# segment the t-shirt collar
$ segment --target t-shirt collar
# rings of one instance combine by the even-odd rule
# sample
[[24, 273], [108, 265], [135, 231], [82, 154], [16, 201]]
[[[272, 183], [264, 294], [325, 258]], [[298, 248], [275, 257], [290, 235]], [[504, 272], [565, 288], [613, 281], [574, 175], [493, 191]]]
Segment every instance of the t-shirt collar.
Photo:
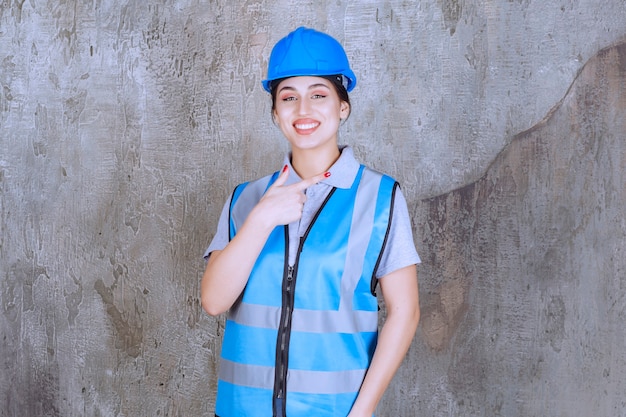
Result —
[[[358, 173], [360, 166], [359, 162], [355, 159], [353, 149], [349, 146], [345, 145], [339, 147], [340, 152], [340, 156], [336, 162], [329, 169], [331, 176], [321, 182], [332, 187], [347, 189], [351, 187]], [[283, 166], [288, 164], [290, 171], [286, 184], [291, 184], [302, 180], [295, 171], [291, 165], [291, 155], [289, 152], [285, 157]]]

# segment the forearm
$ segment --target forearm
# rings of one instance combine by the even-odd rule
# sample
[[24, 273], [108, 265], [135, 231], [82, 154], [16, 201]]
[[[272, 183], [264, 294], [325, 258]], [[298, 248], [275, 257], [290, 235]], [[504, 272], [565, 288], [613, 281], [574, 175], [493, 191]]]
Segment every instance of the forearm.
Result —
[[371, 417], [384, 393], [401, 363], [412, 342], [420, 317], [416, 267], [413, 265], [394, 272], [379, 280], [382, 292], [387, 309], [387, 317], [380, 332], [376, 349], [369, 368], [349, 417]]
[[228, 310], [243, 291], [253, 267], [266, 241], [271, 229], [261, 223], [256, 222], [250, 217], [236, 235], [223, 250], [213, 252], [210, 256], [201, 283], [201, 298], [202, 306], [209, 315], [218, 315]]
[[395, 373], [401, 364], [412, 341], [419, 319], [419, 310], [411, 316], [390, 313], [387, 318], [380, 332], [378, 342], [374, 356], [363, 383], [356, 401], [351, 412], [350, 417], [364, 416], [371, 417]]

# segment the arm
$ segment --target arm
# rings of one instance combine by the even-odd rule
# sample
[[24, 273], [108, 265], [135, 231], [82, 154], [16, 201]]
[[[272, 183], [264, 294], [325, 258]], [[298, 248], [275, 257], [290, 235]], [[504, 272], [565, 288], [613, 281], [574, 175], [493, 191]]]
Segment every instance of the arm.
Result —
[[380, 279], [381, 290], [387, 309], [387, 317], [380, 333], [374, 356], [349, 417], [371, 417], [375, 410], [382, 396], [400, 365], [413, 339], [419, 320], [420, 315], [416, 265], [412, 265], [393, 272]]
[[213, 251], [210, 255], [201, 282], [201, 298], [202, 306], [209, 315], [216, 316], [228, 310], [243, 290], [255, 262], [271, 230], [268, 225], [255, 221], [256, 216], [253, 210], [240, 230], [224, 249]]
[[306, 198], [304, 190], [326, 178], [329, 174], [321, 174], [288, 186], [283, 186], [288, 176], [287, 165], [275, 182], [267, 191], [250, 213], [245, 221], [232, 240], [220, 251], [213, 251], [210, 255], [201, 283], [201, 303], [206, 312], [211, 315], [218, 315], [228, 310], [240, 295], [244, 288], [254, 265], [265, 244], [270, 233], [276, 226], [288, 224], [299, 219], [302, 213], [302, 208]]

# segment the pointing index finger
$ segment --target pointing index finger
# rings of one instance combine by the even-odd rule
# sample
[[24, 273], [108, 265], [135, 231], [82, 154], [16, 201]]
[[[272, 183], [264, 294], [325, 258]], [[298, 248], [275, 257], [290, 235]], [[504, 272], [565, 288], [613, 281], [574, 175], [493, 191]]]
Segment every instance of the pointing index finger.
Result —
[[331, 175], [328, 171], [327, 172], [319, 174], [309, 178], [303, 180], [295, 184], [294, 183], [294, 187], [300, 191], [303, 191], [311, 186], [316, 184], [322, 181], [327, 178]]

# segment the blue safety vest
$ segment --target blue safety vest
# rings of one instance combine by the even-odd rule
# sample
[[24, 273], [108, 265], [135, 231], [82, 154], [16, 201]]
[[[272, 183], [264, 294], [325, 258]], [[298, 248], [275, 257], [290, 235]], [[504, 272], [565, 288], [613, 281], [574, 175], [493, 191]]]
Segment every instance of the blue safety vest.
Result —
[[[267, 417], [271, 415], [279, 417], [327, 417], [346, 416], [353, 405], [375, 350], [378, 328], [378, 307], [374, 289], [376, 271], [388, 233], [397, 183], [391, 178], [361, 165], [351, 189], [333, 188], [312, 221], [305, 235], [301, 238], [295, 264], [288, 266], [288, 226], [279, 226], [273, 230], [255, 264], [242, 295], [229, 311], [222, 347], [216, 408], [216, 414], [222, 417]], [[234, 236], [263, 194], [277, 177], [277, 173], [272, 176], [238, 186], [232, 196], [230, 210], [230, 239]]]

